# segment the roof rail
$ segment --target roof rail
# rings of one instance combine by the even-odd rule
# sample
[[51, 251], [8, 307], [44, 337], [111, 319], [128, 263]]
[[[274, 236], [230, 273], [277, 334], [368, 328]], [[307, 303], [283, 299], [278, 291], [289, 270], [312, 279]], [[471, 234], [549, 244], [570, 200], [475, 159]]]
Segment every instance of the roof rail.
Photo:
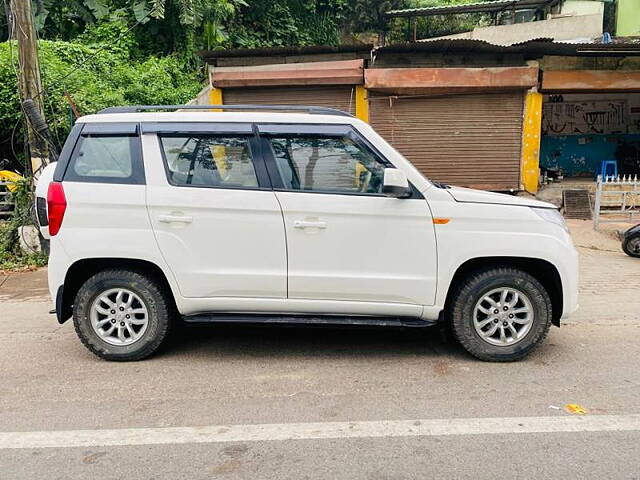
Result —
[[341, 110], [324, 107], [297, 105], [261, 105], [243, 104], [241, 105], [143, 105], [123, 106], [109, 107], [99, 111], [98, 114], [125, 113], [132, 113], [145, 111], [166, 110], [212, 110], [210, 109], [233, 111], [233, 110], [242, 111], [299, 111], [311, 114], [316, 114], [335, 115], [352, 117], [354, 116]]

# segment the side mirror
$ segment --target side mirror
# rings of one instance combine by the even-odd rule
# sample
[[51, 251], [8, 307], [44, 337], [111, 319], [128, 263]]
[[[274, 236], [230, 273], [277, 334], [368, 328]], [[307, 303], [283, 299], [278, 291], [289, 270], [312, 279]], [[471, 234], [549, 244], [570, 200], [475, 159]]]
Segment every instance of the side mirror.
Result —
[[387, 196], [397, 198], [406, 198], [412, 193], [405, 173], [398, 169], [394, 168], [385, 168], [384, 173], [383, 186], [382, 193]]

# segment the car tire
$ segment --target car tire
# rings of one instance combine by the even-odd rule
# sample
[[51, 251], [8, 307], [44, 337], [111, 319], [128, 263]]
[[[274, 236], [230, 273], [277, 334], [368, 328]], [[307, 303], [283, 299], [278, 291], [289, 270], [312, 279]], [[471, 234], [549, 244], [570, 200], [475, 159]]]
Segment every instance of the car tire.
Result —
[[113, 361], [134, 361], [143, 359], [156, 352], [167, 338], [171, 324], [172, 311], [169, 292], [154, 278], [139, 272], [121, 269], [101, 271], [89, 278], [80, 288], [75, 298], [73, 309], [73, 319], [76, 332], [83, 344], [93, 353], [103, 359]]
[[[459, 285], [451, 300], [448, 313], [453, 333], [458, 342], [473, 356], [484, 361], [501, 362], [517, 361], [525, 357], [543, 341], [550, 328], [552, 316], [552, 304], [548, 293], [538, 280], [524, 271], [510, 267], [493, 267], [474, 271]], [[504, 302], [500, 301], [505, 290], [507, 292]], [[498, 329], [492, 333], [493, 328]]]
[[636, 258], [640, 258], [640, 234], [633, 234], [635, 235], [630, 235], [625, 238], [622, 244], [622, 248], [625, 254]]

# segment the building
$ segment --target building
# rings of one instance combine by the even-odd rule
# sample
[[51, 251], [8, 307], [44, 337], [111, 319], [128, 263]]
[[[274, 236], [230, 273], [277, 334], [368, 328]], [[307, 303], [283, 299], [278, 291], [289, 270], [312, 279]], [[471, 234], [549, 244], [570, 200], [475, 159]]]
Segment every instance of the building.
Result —
[[[210, 86], [200, 103], [225, 104], [308, 104], [332, 107], [347, 111], [370, 123], [374, 128], [430, 178], [458, 185], [501, 191], [537, 191], [540, 168], [569, 175], [595, 176], [603, 160], [617, 159], [621, 170], [635, 171], [634, 158], [640, 159], [640, 144], [636, 138], [640, 124], [640, 43], [619, 40], [603, 43], [574, 36], [571, 43], [557, 42], [550, 38], [534, 38], [510, 44], [491, 43], [477, 38], [439, 38], [379, 47], [369, 45], [208, 51], [201, 54], [209, 66]], [[533, 8], [560, 8], [558, 0], [499, 0], [483, 4], [517, 5]], [[596, 9], [573, 17], [597, 17], [602, 22], [602, 12]], [[434, 9], [412, 9], [409, 15], [432, 14]], [[558, 19], [572, 17], [560, 10]], [[601, 3], [572, 1], [565, 4]], [[516, 18], [519, 11], [512, 8], [511, 15]], [[548, 20], [539, 20], [526, 25], [540, 24]]]

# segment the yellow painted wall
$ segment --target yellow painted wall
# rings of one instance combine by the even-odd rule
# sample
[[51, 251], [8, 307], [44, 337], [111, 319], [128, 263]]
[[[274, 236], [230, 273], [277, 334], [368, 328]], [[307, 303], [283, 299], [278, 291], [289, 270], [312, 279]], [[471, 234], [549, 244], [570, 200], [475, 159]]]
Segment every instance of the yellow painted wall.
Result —
[[[211, 86], [209, 93], [209, 104], [214, 105], [223, 105], [223, 102], [222, 89]], [[216, 109], [211, 110], [214, 111], [220, 111], [222, 110]]]
[[530, 193], [536, 193], [538, 188], [540, 147], [542, 114], [542, 94], [535, 92], [528, 92], [525, 99], [525, 103], [523, 123], [523, 127], [521, 169], [521, 182], [524, 190]]
[[365, 122], [369, 123], [369, 106], [368, 101], [367, 90], [361, 85], [356, 85], [355, 88], [355, 111], [356, 117]]

